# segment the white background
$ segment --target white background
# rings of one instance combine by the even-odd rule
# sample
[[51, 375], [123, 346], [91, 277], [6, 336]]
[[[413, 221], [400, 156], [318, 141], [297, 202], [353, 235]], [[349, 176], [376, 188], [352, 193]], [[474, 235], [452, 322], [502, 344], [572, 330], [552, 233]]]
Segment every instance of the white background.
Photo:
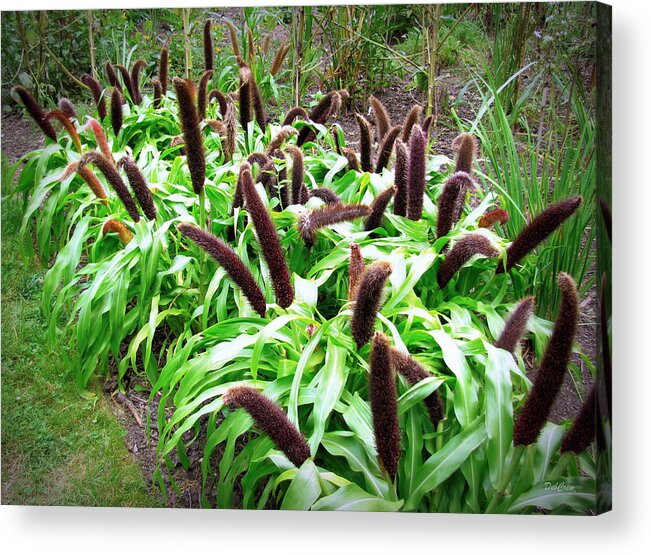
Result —
[[[401, 514], [299, 513], [225, 511], [7, 507], [0, 507], [0, 545], [6, 553], [57, 552], [122, 555], [133, 552], [192, 553], [198, 552], [275, 553], [392, 553], [464, 554], [474, 550], [483, 554], [523, 553], [527, 555], [578, 553], [651, 553], [650, 514], [651, 367], [648, 354], [651, 343], [648, 331], [651, 240], [648, 223], [651, 219], [649, 168], [651, 150], [648, 137], [651, 94], [649, 74], [651, 67], [651, 20], [648, 0], [613, 0], [613, 133], [614, 291], [614, 494], [614, 512], [595, 518], [568, 517]], [[222, 5], [226, 2], [144, 0], [101, 2], [23, 0], [19, 2], [1, 2], [2, 9], [86, 9], [90, 7], [165, 7]], [[296, 3], [260, 1], [266, 5]]]

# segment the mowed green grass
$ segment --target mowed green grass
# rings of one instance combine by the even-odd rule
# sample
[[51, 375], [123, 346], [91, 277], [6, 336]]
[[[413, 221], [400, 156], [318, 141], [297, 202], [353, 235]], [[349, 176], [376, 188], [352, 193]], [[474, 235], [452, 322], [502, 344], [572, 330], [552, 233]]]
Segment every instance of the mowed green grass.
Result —
[[18, 199], [6, 196], [9, 188], [5, 178], [6, 165], [3, 161], [2, 206], [2, 324], [1, 328], [2, 442], [2, 504], [112, 506], [147, 507], [162, 505], [158, 490], [149, 490], [124, 441], [125, 431], [112, 412], [107, 400], [97, 383], [83, 396], [76, 388], [74, 380], [67, 375], [66, 360], [74, 360], [74, 353], [63, 344], [48, 346], [46, 342], [46, 324], [40, 312], [39, 302], [45, 269], [21, 259], [16, 235], [20, 225], [20, 205]]

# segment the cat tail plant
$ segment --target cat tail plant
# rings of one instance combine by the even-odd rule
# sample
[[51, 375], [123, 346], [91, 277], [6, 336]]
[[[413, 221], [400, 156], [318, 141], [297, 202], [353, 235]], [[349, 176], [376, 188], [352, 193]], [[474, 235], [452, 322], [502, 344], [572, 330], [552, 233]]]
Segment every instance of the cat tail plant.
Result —
[[[579, 319], [579, 297], [575, 281], [568, 274], [561, 272], [557, 278], [558, 286], [561, 292], [561, 302], [553, 328], [532, 386], [519, 413], [514, 421], [513, 432], [513, 443], [514, 447], [508, 467], [494, 493], [486, 512], [491, 513], [506, 494], [506, 489], [512, 478], [524, 452], [537, 441], [543, 427], [547, 421], [553, 405], [560, 391], [568, 364], [572, 353], [572, 347]], [[513, 325], [512, 332], [515, 339], [521, 329], [521, 321], [528, 313], [529, 303], [526, 299], [515, 310], [516, 320], [510, 319], [506, 326]], [[512, 345], [514, 341], [509, 339], [508, 343]]]
[[243, 167], [240, 171], [240, 184], [247, 210], [254, 226], [263, 257], [267, 265], [278, 305], [282, 308], [288, 308], [294, 300], [294, 290], [291, 283], [290, 274], [282, 247], [277, 232], [270, 215], [263, 203], [255, 188], [254, 182], [249, 168]]

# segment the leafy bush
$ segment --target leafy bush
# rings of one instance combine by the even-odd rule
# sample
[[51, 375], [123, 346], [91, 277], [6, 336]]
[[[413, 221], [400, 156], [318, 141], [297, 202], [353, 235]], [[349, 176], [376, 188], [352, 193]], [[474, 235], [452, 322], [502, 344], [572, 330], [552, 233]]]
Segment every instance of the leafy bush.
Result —
[[[524, 441], [513, 442], [514, 414], [527, 402], [530, 386], [519, 344], [523, 318], [508, 318], [514, 306], [513, 282], [527, 292], [535, 256], [524, 252], [510, 272], [498, 271], [508, 260], [510, 239], [480, 219], [498, 206], [498, 195], [478, 188], [472, 173], [474, 141], [462, 136], [455, 171], [446, 157], [428, 153], [427, 132], [417, 123], [403, 139], [409, 150], [404, 184], [386, 166], [380, 173], [357, 171], [358, 158], [326, 125], [345, 93], [333, 92], [306, 118], [288, 122], [297, 132], [259, 117], [264, 107], [256, 96], [256, 74], [240, 59], [239, 121], [232, 98], [207, 105], [205, 120], [198, 116], [193, 86], [178, 77], [157, 102], [145, 92], [140, 103], [127, 94], [97, 126], [74, 122], [83, 152], [76, 150], [74, 135], [61, 134], [24, 158], [17, 191], [24, 196], [25, 215], [20, 232], [27, 255], [33, 253], [33, 237], [44, 261], [54, 260], [44, 282], [43, 301], [51, 341], [67, 341], [79, 352], [80, 366], [72, 369], [82, 389], [93, 375], [114, 371], [121, 388], [134, 375], [148, 382], [159, 465], [156, 476], [163, 492], [170, 484], [169, 466], [201, 464], [203, 505], [219, 507], [477, 512], [580, 512], [594, 507], [595, 462], [583, 444], [577, 455], [557, 452], [570, 423], [558, 425], [539, 421]], [[548, 338], [553, 324], [536, 316], [524, 318], [536, 358], [562, 375], [569, 358], [576, 313], [562, 306], [556, 324], [565, 342]], [[406, 186], [407, 217], [394, 214], [386, 191], [395, 183], [397, 192]], [[545, 480], [563, 480], [569, 488], [545, 492]], [[120, 173], [123, 169], [136, 196], [134, 201]], [[563, 293], [572, 289], [567, 276], [560, 278]], [[438, 225], [444, 212], [450, 225]]]

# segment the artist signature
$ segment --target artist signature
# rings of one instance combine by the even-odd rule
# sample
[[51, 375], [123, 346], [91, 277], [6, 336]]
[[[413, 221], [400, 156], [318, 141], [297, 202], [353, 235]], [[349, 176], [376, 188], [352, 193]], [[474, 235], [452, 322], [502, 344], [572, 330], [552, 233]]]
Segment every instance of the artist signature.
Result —
[[548, 491], [568, 492], [572, 492], [575, 490], [575, 486], [569, 485], [562, 481], [560, 482], [551, 482], [547, 481], [549, 482], [545, 482], [545, 490]]

